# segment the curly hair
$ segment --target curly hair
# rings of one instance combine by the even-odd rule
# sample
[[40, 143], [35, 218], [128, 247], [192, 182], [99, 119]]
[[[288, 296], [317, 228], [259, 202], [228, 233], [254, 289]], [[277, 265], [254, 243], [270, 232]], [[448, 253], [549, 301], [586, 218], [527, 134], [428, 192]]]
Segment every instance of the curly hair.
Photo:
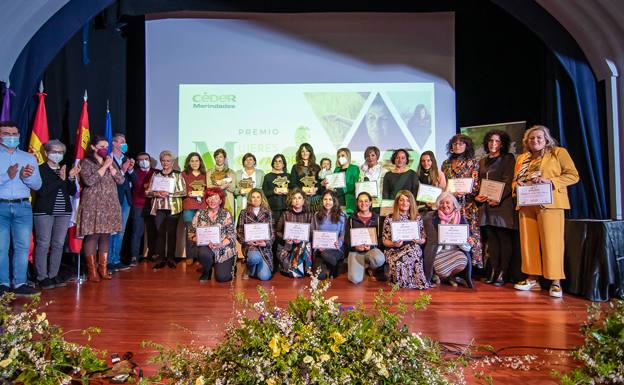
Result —
[[497, 135], [499, 136], [501, 142], [501, 146], [500, 151], [501, 155], [505, 155], [509, 153], [509, 149], [511, 141], [511, 139], [508, 133], [504, 131], [500, 130], [491, 130], [484, 135], [483, 144], [483, 148], [486, 154], [489, 153], [488, 143], [492, 136]]
[[[447, 155], [452, 158], [461, 158], [470, 159], [474, 158], [475, 153], [474, 146], [472, 139], [468, 136], [463, 134], [456, 134], [451, 138], [447, 144]], [[454, 154], [452, 150], [452, 145], [457, 142], [463, 142], [466, 146], [465, 151], [461, 154]]]
[[204, 195], [204, 199], [207, 201], [210, 197], [215, 196], [219, 196], [220, 200], [221, 200], [220, 207], [221, 208], [223, 208], [225, 204], [225, 195], [224, 191], [220, 188], [216, 187], [210, 187], [205, 190]]
[[316, 175], [320, 171], [320, 167], [316, 163], [316, 159], [313, 148], [309, 143], [302, 143], [299, 147], [296, 153], [296, 171], [297, 175], [301, 175], [303, 171], [304, 162], [301, 156], [301, 151], [305, 148], [310, 154], [308, 161], [308, 167], [312, 175]]

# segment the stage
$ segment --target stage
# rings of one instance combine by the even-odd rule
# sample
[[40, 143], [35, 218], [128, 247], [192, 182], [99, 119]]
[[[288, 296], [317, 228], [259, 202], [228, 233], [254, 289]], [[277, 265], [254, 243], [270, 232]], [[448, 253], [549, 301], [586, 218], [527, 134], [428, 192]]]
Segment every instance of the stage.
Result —
[[[196, 269], [179, 262], [176, 269], [152, 270], [151, 264], [143, 263], [131, 270], [115, 273], [112, 280], [98, 283], [87, 282], [80, 285], [69, 283], [67, 287], [43, 291], [42, 300], [51, 323], [60, 325], [67, 331], [95, 326], [100, 327], [103, 331], [92, 340], [91, 346], [113, 353], [133, 352], [137, 363], [143, 367], [147, 376], [155, 371], [146, 361], [155, 352], [140, 349], [141, 341], [148, 340], [169, 345], [192, 342], [213, 346], [219, 342], [226, 322], [232, 318], [233, 307], [232, 294], [242, 292], [252, 301], [257, 300], [256, 286], [260, 284], [267, 289], [273, 288], [281, 307], [309, 283], [309, 279], [292, 279], [277, 275], [270, 281], [262, 283], [254, 279], [243, 280], [239, 277], [231, 283], [218, 283], [214, 281], [199, 284]], [[503, 355], [534, 354], [540, 356], [529, 371], [524, 371], [486, 366], [485, 371], [493, 376], [495, 384], [553, 384], [558, 382], [550, 374], [551, 369], [565, 371], [569, 369], [570, 361], [561, 357], [559, 351], [547, 352], [547, 348], [570, 348], [582, 342], [578, 329], [585, 316], [585, 308], [590, 302], [567, 294], [562, 300], [552, 299], [547, 292], [518, 292], [510, 285], [499, 288], [475, 281], [475, 289], [455, 288], [446, 285], [426, 291], [433, 299], [426, 310], [410, 314], [406, 319], [411, 331], [417, 331], [442, 342], [466, 344], [472, 342], [491, 345], [496, 349], [514, 346], [528, 346], [540, 348], [504, 350]], [[352, 305], [360, 301], [369, 306], [379, 288], [389, 289], [388, 283], [365, 280], [360, 286], [351, 284], [344, 273], [333, 281], [327, 294], [339, 296], [338, 302], [344, 305]], [[419, 296], [421, 291], [402, 289], [399, 295], [408, 301]], [[66, 335], [70, 341], [87, 342], [78, 332]]]

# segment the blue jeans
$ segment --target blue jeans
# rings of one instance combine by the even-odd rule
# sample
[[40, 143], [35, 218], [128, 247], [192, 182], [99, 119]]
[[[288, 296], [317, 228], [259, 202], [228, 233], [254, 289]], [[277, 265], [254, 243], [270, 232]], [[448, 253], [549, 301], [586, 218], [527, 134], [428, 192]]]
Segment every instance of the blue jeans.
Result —
[[[32, 209], [29, 201], [15, 203], [0, 203], [0, 285], [10, 286], [11, 280], [11, 271], [12, 277], [13, 287], [17, 288], [26, 283], [27, 278], [28, 258], [28, 254], [33, 223], [32, 216]], [[13, 251], [11, 269], [9, 265], [9, 247], [12, 239]]]
[[132, 207], [131, 212], [132, 223], [131, 242], [131, 257], [139, 257], [144, 255], [140, 247], [141, 245], [141, 241], [144, 236], [145, 228], [144, 207]]
[[117, 233], [110, 236], [110, 247], [108, 263], [112, 265], [120, 263], [120, 254], [122, 246], [125, 230], [126, 225], [130, 212], [131, 207], [125, 195], [121, 202], [121, 215], [122, 213], [121, 231]]
[[249, 276], [254, 277], [260, 280], [265, 281], [271, 279], [272, 273], [270, 268], [266, 261], [264, 261], [261, 254], [258, 250], [250, 249], [246, 257], [247, 261], [247, 266], [249, 270]]

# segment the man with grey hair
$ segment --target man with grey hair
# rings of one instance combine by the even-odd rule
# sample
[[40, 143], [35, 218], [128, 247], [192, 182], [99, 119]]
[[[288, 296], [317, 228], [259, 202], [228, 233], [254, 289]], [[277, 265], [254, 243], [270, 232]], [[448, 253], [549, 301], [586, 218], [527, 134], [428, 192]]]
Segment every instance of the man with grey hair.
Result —
[[112, 138], [112, 150], [111, 154], [113, 159], [116, 163], [125, 179], [124, 183], [117, 186], [118, 196], [120, 203], [122, 214], [121, 231], [115, 234], [111, 235], [110, 240], [109, 271], [116, 272], [114, 271], [128, 270], [130, 266], [121, 262], [121, 251], [126, 225], [130, 212], [132, 201], [132, 197], [131, 186], [135, 179], [134, 170], [134, 159], [128, 158], [125, 154], [128, 150], [125, 135], [121, 133], [115, 133]]

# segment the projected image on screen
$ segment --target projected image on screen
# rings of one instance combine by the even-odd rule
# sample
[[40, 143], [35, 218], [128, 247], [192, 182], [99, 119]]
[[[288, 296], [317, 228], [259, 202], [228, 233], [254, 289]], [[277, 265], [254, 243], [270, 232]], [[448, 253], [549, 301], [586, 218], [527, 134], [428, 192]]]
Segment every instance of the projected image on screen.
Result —
[[328, 157], [332, 160], [338, 148], [345, 147], [350, 148], [353, 154], [362, 155], [366, 147], [374, 145], [384, 150], [399, 148], [410, 148], [419, 153], [422, 148], [435, 143], [431, 118], [423, 125], [418, 106], [427, 105], [433, 111], [433, 84], [427, 83], [358, 84], [236, 85], [180, 85], [179, 124], [179, 147], [181, 154], [196, 151], [202, 153], [215, 143], [222, 143], [230, 148], [234, 160], [248, 152], [255, 153], [261, 167], [270, 166], [270, 161], [275, 153], [281, 152], [293, 161], [296, 149], [302, 142], [311, 142], [318, 157]]
[[404, 148], [411, 150], [414, 159], [424, 150], [434, 150], [440, 158], [445, 158], [445, 143], [455, 132], [454, 68], [454, 15], [450, 13], [413, 14], [358, 13], [257, 14], [216, 14], [187, 18], [147, 20], [146, 25], [146, 92], [147, 150], [154, 155], [167, 148], [182, 158], [193, 151], [201, 153], [209, 168], [213, 165], [212, 154], [217, 148], [225, 148], [231, 168], [240, 169], [242, 155], [249, 152], [255, 155], [260, 169], [269, 170], [271, 158], [277, 153], [285, 154], [290, 167], [294, 162], [294, 154], [301, 143], [308, 142], [313, 146], [317, 159], [325, 157], [335, 161], [337, 148], [346, 147], [351, 150], [353, 163], [362, 164], [364, 148], [374, 145], [381, 149], [382, 159], [388, 160], [393, 149]]

